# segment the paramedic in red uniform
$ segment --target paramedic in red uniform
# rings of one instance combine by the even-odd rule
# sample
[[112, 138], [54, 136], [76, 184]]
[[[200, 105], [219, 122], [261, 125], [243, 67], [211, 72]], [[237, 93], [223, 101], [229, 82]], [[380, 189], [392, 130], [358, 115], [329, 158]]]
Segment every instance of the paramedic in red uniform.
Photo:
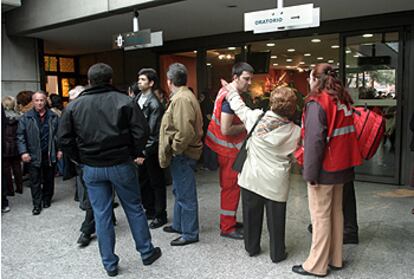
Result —
[[[244, 125], [231, 109], [229, 104], [224, 97], [229, 93], [226, 88], [222, 87], [218, 93], [215, 102], [213, 115], [209, 125], [205, 141], [208, 147], [217, 153], [218, 157], [221, 194], [220, 229], [221, 231], [220, 235], [234, 239], [243, 239], [243, 231], [241, 225], [236, 222], [236, 213], [238, 206], [240, 195], [240, 188], [237, 182], [238, 173], [232, 170], [232, 165], [243, 142], [246, 137], [246, 131]], [[251, 84], [254, 70], [250, 65], [244, 62], [239, 62], [234, 65], [232, 69], [232, 85], [240, 94], [246, 92]]]
[[309, 256], [302, 265], [293, 266], [292, 271], [302, 275], [312, 275], [323, 277], [328, 274], [328, 266], [331, 271], [342, 269], [343, 265], [342, 251], [343, 239], [343, 219], [342, 204], [343, 184], [354, 180], [354, 166], [360, 165], [362, 161], [358, 146], [351, 107], [352, 100], [347, 90], [343, 87], [334, 70], [329, 64], [319, 64], [311, 71], [309, 79], [310, 92], [307, 97], [303, 123], [304, 149], [304, 160], [303, 177], [307, 183], [310, 214], [313, 226], [312, 242]]

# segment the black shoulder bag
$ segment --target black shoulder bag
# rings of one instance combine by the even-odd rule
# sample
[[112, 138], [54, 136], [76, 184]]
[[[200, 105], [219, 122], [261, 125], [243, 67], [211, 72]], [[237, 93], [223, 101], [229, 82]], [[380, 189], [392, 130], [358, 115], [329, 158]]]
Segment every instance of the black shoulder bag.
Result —
[[239, 172], [239, 174], [242, 170], [244, 164], [247, 157], [247, 149], [246, 147], [248, 139], [250, 138], [257, 125], [264, 115], [266, 113], [262, 113], [258, 118], [251, 130], [244, 141], [241, 147], [233, 164], [232, 167], [233, 170]]

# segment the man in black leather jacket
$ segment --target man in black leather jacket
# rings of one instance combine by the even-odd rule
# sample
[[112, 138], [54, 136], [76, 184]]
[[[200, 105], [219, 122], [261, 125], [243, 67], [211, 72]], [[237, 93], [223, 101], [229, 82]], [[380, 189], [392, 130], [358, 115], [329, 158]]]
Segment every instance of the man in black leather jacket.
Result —
[[160, 166], [158, 156], [158, 149], [160, 125], [164, 111], [163, 107], [153, 92], [153, 89], [157, 87], [159, 82], [156, 71], [150, 68], [142, 68], [138, 74], [138, 85], [140, 92], [134, 99], [142, 111], [148, 123], [150, 132], [145, 148], [137, 161], [139, 168], [139, 180], [141, 188], [143, 205], [148, 219], [153, 219], [149, 226], [152, 229], [158, 228], [167, 223], [166, 200], [166, 186], [164, 173]]
[[34, 207], [32, 213], [36, 215], [40, 214], [42, 208], [49, 208], [54, 192], [54, 178], [56, 161], [62, 158], [62, 152], [57, 150], [57, 142], [58, 116], [46, 107], [46, 101], [47, 97], [45, 92], [39, 91], [32, 94], [33, 109], [29, 110], [20, 118], [17, 131], [16, 132], [18, 152], [23, 162], [28, 164], [31, 184], [31, 188], [33, 203]]
[[148, 136], [148, 126], [140, 109], [128, 96], [112, 87], [112, 67], [99, 62], [88, 69], [88, 80], [91, 87], [83, 91], [80, 97], [69, 104], [62, 115], [59, 130], [59, 140], [61, 148], [66, 154], [80, 163], [82, 168], [83, 177], [94, 213], [100, 253], [104, 267], [109, 276], [117, 276], [119, 257], [114, 253], [115, 241], [115, 234], [112, 219], [112, 186], [117, 193], [127, 217], [137, 250], [140, 254], [144, 265], [150, 265], [161, 256], [161, 249], [152, 245], [151, 238], [146, 218], [141, 203], [140, 191], [136, 171], [133, 162], [143, 150], [146, 144]]

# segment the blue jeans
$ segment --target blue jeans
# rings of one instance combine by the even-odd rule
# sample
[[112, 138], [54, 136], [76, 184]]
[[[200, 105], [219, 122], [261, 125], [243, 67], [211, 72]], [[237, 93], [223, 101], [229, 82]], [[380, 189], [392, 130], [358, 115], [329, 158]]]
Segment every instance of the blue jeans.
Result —
[[199, 235], [198, 208], [198, 204], [194, 171], [196, 166], [196, 160], [191, 159], [183, 155], [178, 155], [172, 158], [171, 171], [173, 182], [173, 193], [175, 198], [173, 222], [172, 227], [176, 230], [182, 232], [182, 238], [186, 240], [194, 240], [198, 239]]
[[141, 203], [140, 190], [135, 168], [132, 163], [125, 163], [108, 167], [96, 167], [85, 165], [83, 167], [83, 177], [92, 207], [96, 224], [96, 232], [98, 240], [99, 248], [103, 264], [107, 271], [111, 271], [115, 269], [119, 261], [118, 256], [114, 253], [115, 243], [115, 234], [112, 219], [112, 186], [117, 194], [128, 220], [129, 225], [135, 242], [137, 251], [141, 254], [143, 261], [152, 255], [154, 248], [151, 242], [151, 237], [148, 226], [146, 217]]

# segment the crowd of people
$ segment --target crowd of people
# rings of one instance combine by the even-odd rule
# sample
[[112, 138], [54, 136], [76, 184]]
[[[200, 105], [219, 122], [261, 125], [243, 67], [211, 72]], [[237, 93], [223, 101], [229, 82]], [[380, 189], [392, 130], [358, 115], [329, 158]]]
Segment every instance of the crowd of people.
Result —
[[[247, 93], [255, 70], [246, 62], [239, 62], [232, 67], [232, 81], [224, 83], [216, 97], [212, 113], [207, 119], [200, 107], [200, 101], [187, 86], [188, 71], [184, 65], [176, 63], [170, 65], [167, 72], [169, 101], [160, 88], [159, 77], [154, 69], [144, 68], [137, 73], [137, 80], [129, 88], [127, 93], [118, 90], [112, 84], [113, 69], [108, 65], [99, 62], [88, 69], [88, 86], [78, 86], [71, 90], [69, 103], [64, 109], [58, 95], [47, 96], [45, 92], [22, 92], [17, 95], [17, 106], [11, 97], [4, 97], [2, 106], [3, 142], [3, 165], [2, 212], [8, 212], [7, 194], [23, 193], [21, 161], [25, 164], [24, 170], [30, 178], [34, 215], [51, 206], [54, 190], [54, 177], [59, 173], [68, 178], [76, 176], [77, 198], [85, 214], [78, 243], [82, 246], [88, 245], [96, 233], [103, 266], [109, 276], [117, 276], [119, 257], [114, 253], [116, 219], [114, 213], [115, 193], [125, 212], [135, 244], [144, 265], [150, 265], [163, 255], [161, 249], [153, 244], [150, 229], [162, 228], [165, 233], [177, 234], [170, 246], [181, 246], [198, 243], [200, 234], [196, 180], [195, 173], [197, 162], [207, 149], [217, 155], [220, 189], [220, 236], [243, 241], [246, 251], [251, 257], [261, 253], [260, 240], [265, 208], [270, 239], [270, 259], [277, 264], [288, 257], [285, 245], [286, 206], [290, 187], [290, 169], [295, 160], [292, 155], [299, 146], [304, 145], [303, 176], [307, 184], [311, 222], [312, 243], [309, 255], [303, 264], [293, 266], [292, 271], [301, 275], [326, 276], [329, 272], [343, 268], [342, 245], [349, 243], [358, 244], [358, 232], [354, 184], [354, 167], [361, 163], [351, 112], [352, 99], [329, 64], [319, 64], [311, 72], [309, 78], [310, 92], [305, 100], [302, 129], [294, 122], [298, 99], [294, 89], [287, 87], [276, 88], [270, 93], [268, 110], [252, 109], [243, 101], [242, 94]], [[171, 225], [167, 225], [166, 168], [171, 173], [174, 202]], [[241, 172], [235, 170], [234, 166], [238, 153], [246, 140], [247, 156]], [[237, 222], [236, 216], [241, 192], [243, 222]], [[14, 191], [12, 174], [17, 187]]]

